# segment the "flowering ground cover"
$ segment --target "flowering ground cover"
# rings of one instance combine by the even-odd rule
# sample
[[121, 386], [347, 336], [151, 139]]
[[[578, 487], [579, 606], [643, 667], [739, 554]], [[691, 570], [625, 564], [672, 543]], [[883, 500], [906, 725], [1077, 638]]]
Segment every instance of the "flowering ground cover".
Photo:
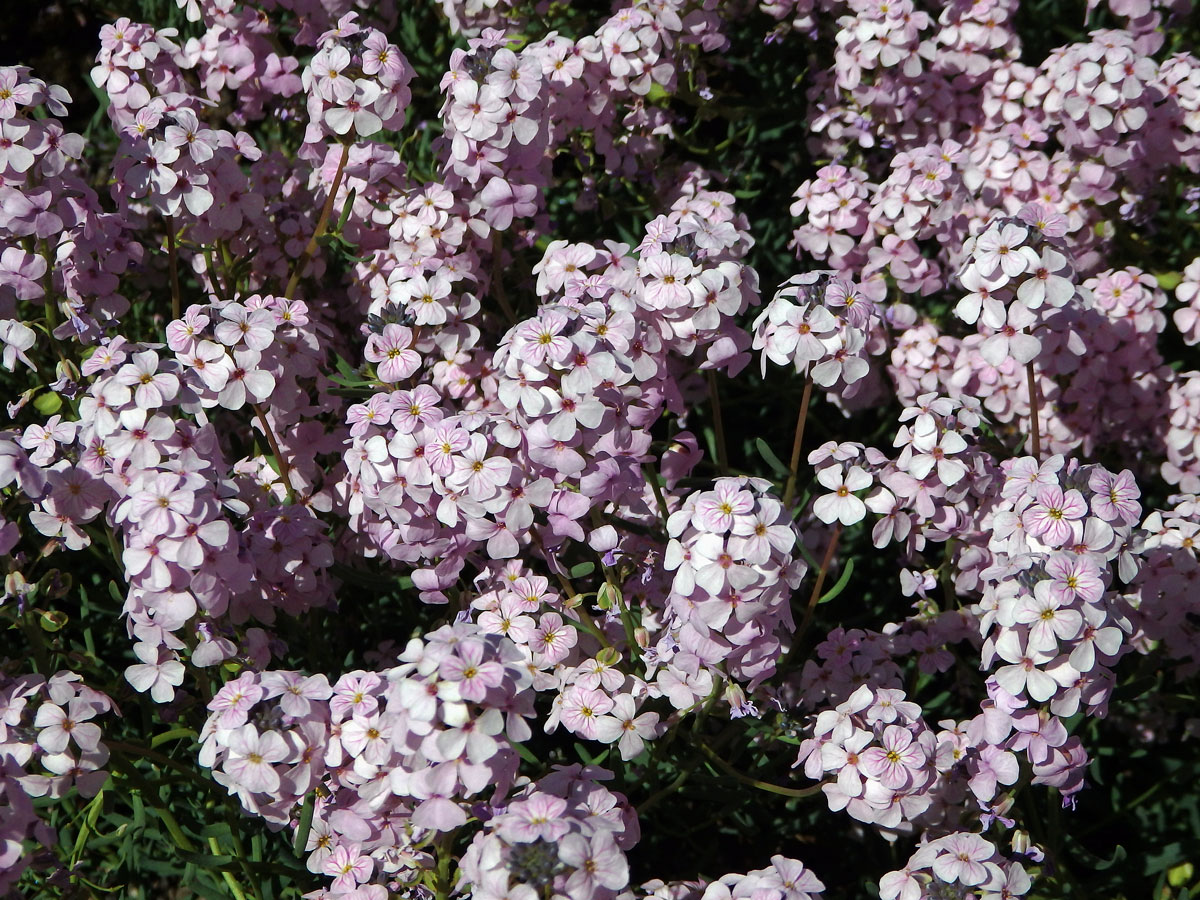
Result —
[[42, 9], [0, 67], [0, 519], [0, 896], [369, 900], [716, 900], [1114, 898], [1185, 900], [1200, 890], [1200, 370], [1200, 29], [1186, 0], [623, 0], [569, 3], [546, 0], [79, 0]]

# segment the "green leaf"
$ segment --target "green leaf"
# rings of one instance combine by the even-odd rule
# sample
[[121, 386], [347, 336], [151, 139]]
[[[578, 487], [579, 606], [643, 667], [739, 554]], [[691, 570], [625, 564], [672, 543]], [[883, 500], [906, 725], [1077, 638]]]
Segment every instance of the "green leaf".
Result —
[[781, 477], [785, 477], [789, 475], [789, 470], [776, 455], [762, 438], [758, 437], [755, 442], [758, 452], [776, 474]]
[[344, 228], [350, 216], [357, 194], [356, 188], [352, 187], [349, 191], [338, 221], [335, 230], [336, 233], [340, 235]]
[[1126, 702], [1140, 697], [1156, 689], [1159, 683], [1159, 678], [1155, 675], [1149, 675], [1132, 681], [1118, 687], [1113, 691], [1112, 700]]
[[1172, 291], [1182, 282], [1183, 278], [1182, 273], [1176, 272], [1153, 273], [1159, 287], [1165, 291]]
[[305, 853], [315, 807], [315, 800], [316, 796], [315, 791], [309, 793], [306, 797], [300, 814], [298, 827], [294, 838], [293, 849], [296, 857], [300, 859]]
[[580, 578], [588, 576], [595, 570], [595, 563], [590, 561], [585, 561], [572, 567], [569, 572], [571, 578]]
[[179, 727], [155, 736], [151, 740], [151, 748], [156, 748], [162, 744], [173, 740], [182, 739], [194, 740], [198, 734], [192, 729], [184, 727]]
[[532, 765], [540, 765], [541, 761], [533, 754], [531, 750], [523, 744], [515, 741], [510, 741], [509, 743], [522, 759]]
[[190, 840], [184, 833], [174, 816], [167, 807], [151, 807], [152, 811], [159, 816], [177, 847], [186, 854], [193, 851], [194, 846]]
[[824, 604], [833, 600], [842, 593], [849, 581], [854, 571], [854, 560], [852, 556], [846, 560], [845, 567], [839, 579], [832, 588], [819, 599], [818, 605]]
[[206, 841], [210, 838], [230, 838], [231, 834], [230, 825], [226, 822], [218, 822], [207, 826], [202, 829], [199, 836]]
[[233, 862], [234, 858], [229, 855], [215, 855], [210, 852], [196, 852], [181, 852], [177, 854], [180, 859], [205, 869], [221, 870]]
[[1117, 845], [1111, 857], [1107, 860], [1100, 860], [1094, 864], [1094, 868], [1098, 871], [1104, 871], [1118, 864], [1126, 859], [1127, 853], [1122, 845]]

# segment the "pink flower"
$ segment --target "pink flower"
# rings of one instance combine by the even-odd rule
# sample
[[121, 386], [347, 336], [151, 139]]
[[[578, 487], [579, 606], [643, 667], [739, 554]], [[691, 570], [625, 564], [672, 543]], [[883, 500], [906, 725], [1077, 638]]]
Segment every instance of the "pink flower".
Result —
[[93, 751], [97, 749], [101, 735], [100, 726], [84, 720], [92, 718], [96, 710], [80, 698], [71, 699], [67, 712], [54, 703], [43, 703], [39, 708], [33, 724], [38, 730], [37, 743], [45, 751], [52, 754], [65, 752], [70, 740], [82, 751]]
[[1069, 275], [1066, 257], [1052, 248], [1047, 247], [1042, 252], [1040, 261], [1030, 276], [1018, 287], [1017, 298], [1030, 309], [1038, 309], [1044, 302], [1053, 307], [1063, 307], [1075, 294], [1075, 287], [1071, 280], [1059, 273], [1066, 271]]
[[1097, 603], [1103, 595], [1105, 587], [1100, 575], [1100, 565], [1090, 556], [1065, 553], [1053, 554], [1045, 567], [1050, 579], [1050, 596], [1062, 604], [1070, 604], [1077, 598], [1087, 603]]
[[174, 399], [179, 390], [179, 380], [175, 375], [159, 371], [159, 358], [156, 352], [149, 350], [133, 354], [132, 362], [119, 369], [116, 377], [118, 382], [133, 389], [133, 400], [140, 409], [151, 409], [160, 407]]
[[872, 478], [865, 470], [857, 466], [852, 466], [844, 472], [841, 466], [830, 466], [818, 471], [817, 482], [834, 492], [820, 496], [815, 502], [813, 510], [819, 519], [827, 524], [840, 521], [843, 526], [848, 526], [856, 523], [864, 518], [866, 513], [866, 504], [851, 492], [868, 488], [872, 483]]
[[479, 198], [484, 220], [495, 229], [502, 231], [510, 227], [515, 217], [525, 217], [533, 215], [537, 210], [536, 200], [538, 193], [537, 185], [530, 184], [521, 184], [510, 182], [499, 176], [493, 176], [481, 192]]
[[1041, 538], [1048, 546], [1060, 547], [1072, 538], [1071, 523], [1084, 517], [1087, 512], [1087, 507], [1079, 491], [1072, 489], [1064, 492], [1057, 484], [1039, 488], [1036, 495], [1036, 501], [1025, 510], [1021, 518], [1023, 526], [1031, 536]]
[[578, 685], [574, 685], [567, 690], [562, 702], [561, 717], [562, 724], [573, 732], [587, 739], [596, 739], [598, 732], [597, 728], [599, 717], [610, 711], [614, 705], [612, 699], [601, 690], [588, 690]]
[[1027, 649], [1021, 635], [1015, 630], [1006, 629], [996, 641], [995, 650], [1000, 657], [1011, 664], [998, 669], [992, 677], [998, 685], [1014, 697], [1018, 697], [1026, 691], [1031, 699], [1039, 703], [1046, 701], [1055, 694], [1058, 686], [1052, 677], [1039, 667], [1051, 661], [1054, 656], [1053, 651], [1044, 651], [1031, 644]]
[[1119, 522], [1126, 525], [1136, 524], [1141, 516], [1141, 505], [1135, 501], [1140, 497], [1140, 492], [1133, 475], [1128, 469], [1116, 475], [1098, 468], [1089, 475], [1088, 487], [1095, 492], [1091, 499], [1091, 513], [1108, 522]]
[[280, 707], [285, 714], [300, 718], [308, 716], [312, 709], [312, 701], [328, 700], [333, 693], [325, 674], [320, 674], [304, 677], [297, 673], [284, 671], [263, 673], [262, 683], [269, 697], [280, 696]]
[[354, 757], [362, 757], [367, 762], [374, 765], [385, 765], [392, 756], [392, 740], [393, 730], [389, 719], [385, 719], [376, 713], [366, 716], [355, 716], [341, 725], [340, 740], [345, 751]]
[[543, 310], [536, 319], [525, 323], [518, 329], [517, 334], [523, 341], [520, 352], [522, 361], [534, 366], [541, 366], [548, 360], [554, 363], [561, 363], [573, 349], [572, 343], [562, 332], [568, 323], [567, 317], [559, 312], [551, 310]]
[[1035, 270], [1041, 262], [1038, 255], [1031, 247], [1022, 246], [1029, 236], [1025, 228], [1011, 222], [1000, 226], [992, 226], [976, 240], [974, 255], [974, 260], [983, 274], [990, 274], [998, 268], [1009, 280], [1025, 272]]
[[939, 852], [932, 864], [933, 873], [943, 882], [950, 883], [957, 881], [968, 886], [981, 884], [988, 878], [988, 870], [982, 862], [991, 858], [995, 853], [995, 848], [979, 835], [959, 832], [949, 835], [937, 841]]
[[552, 665], [563, 660], [578, 641], [577, 632], [572, 626], [565, 624], [559, 614], [550, 612], [540, 617], [538, 626], [530, 640], [530, 647], [536, 660], [548, 665]]
[[216, 723], [223, 728], [236, 728], [245, 723], [250, 709], [262, 698], [263, 689], [256, 681], [253, 673], [245, 672], [237, 678], [223, 685], [207, 706], [209, 710], [220, 714]]
[[720, 479], [713, 490], [704, 494], [697, 500], [692, 522], [694, 527], [703, 531], [720, 534], [733, 530], [753, 510], [754, 500], [749, 491], [743, 490], [736, 479]]
[[363, 855], [358, 844], [338, 844], [322, 865], [321, 870], [324, 874], [336, 876], [329, 888], [336, 892], [351, 891], [358, 885], [369, 880], [374, 870], [374, 861], [371, 857]]
[[564, 892], [567, 896], [584, 900], [594, 895], [597, 887], [602, 887], [617, 891], [627, 887], [629, 877], [628, 864], [623, 853], [617, 847], [611, 832], [607, 831], [598, 831], [589, 839], [577, 833], [567, 835], [559, 845], [559, 858], [575, 870], [567, 880]]
[[439, 669], [440, 676], [450, 682], [457, 682], [461, 699], [474, 702], [482, 702], [490, 689], [499, 687], [503, 683], [504, 673], [504, 666], [495, 660], [483, 661], [483, 657], [485, 645], [480, 640], [465, 640], [457, 644], [455, 654], [443, 660]]
[[280, 776], [272, 764], [283, 760], [290, 754], [287, 745], [278, 733], [269, 730], [260, 735], [252, 724], [244, 724], [230, 734], [228, 743], [230, 754], [223, 763], [223, 771], [239, 786], [253, 793], [274, 793], [280, 788]]
[[510, 805], [497, 832], [507, 841], [527, 843], [542, 840], [556, 844], [570, 829], [570, 823], [562, 816], [568, 807], [566, 801], [558, 797], [538, 792], [524, 800], [516, 801]]
[[508, 483], [513, 467], [511, 461], [502, 456], [488, 456], [489, 446], [483, 435], [477, 433], [470, 435], [470, 442], [453, 461], [453, 471], [446, 476], [446, 485], [454, 491], [465, 490], [472, 499], [482, 502], [492, 499], [499, 493], [499, 489]]
[[344, 674], [334, 686], [330, 707], [335, 723], [352, 715], [366, 715], [378, 708], [378, 698], [372, 693], [382, 685], [382, 679], [374, 672], [357, 672]]
[[274, 341], [276, 322], [274, 314], [269, 310], [260, 308], [251, 310], [239, 303], [229, 303], [220, 310], [221, 320], [216, 324], [214, 332], [218, 340], [230, 348], [241, 343], [246, 348], [259, 351], [265, 350]]
[[185, 672], [183, 664], [173, 654], [157, 645], [147, 642], [138, 642], [133, 646], [134, 654], [143, 662], [128, 667], [125, 671], [126, 680], [139, 692], [149, 692], [156, 703], [168, 703], [174, 698], [174, 688], [182, 684]]
[[376, 133], [382, 128], [383, 122], [379, 115], [374, 111], [373, 106], [382, 93], [381, 85], [366, 79], [356, 79], [353, 85], [354, 89], [352, 95], [341, 100], [341, 106], [334, 106], [325, 113], [324, 121], [335, 134], [345, 135], [352, 131], [359, 137], [368, 137]]
[[154, 535], [172, 534], [183, 527], [185, 519], [195, 508], [195, 494], [183, 486], [184, 481], [179, 475], [161, 474], [142, 484], [140, 489], [129, 499], [129, 514], [142, 530]]
[[1070, 641], [1078, 635], [1082, 627], [1082, 615], [1076, 610], [1062, 607], [1064, 591], [1055, 592], [1053, 581], [1044, 581], [1037, 584], [1032, 595], [1025, 593], [1018, 598], [1013, 611], [1013, 619], [1017, 624], [1029, 625], [1028, 646], [1031, 651], [1056, 652], [1059, 640]]
[[411, 376], [421, 366], [421, 357], [416, 351], [411, 349], [413, 338], [411, 329], [394, 323], [385, 326], [381, 335], [372, 334], [369, 338], [365, 352], [366, 361], [377, 363], [377, 374], [380, 380], [386, 383], [394, 383], [402, 381]]
[[613, 705], [609, 715], [602, 716], [596, 724], [596, 739], [605, 743], [617, 743], [622, 760], [631, 760], [638, 756], [644, 748], [645, 741], [655, 736], [658, 732], [659, 714], [654, 711], [636, 715], [636, 702], [631, 694], [618, 694], [613, 700]]
[[921, 770], [926, 761], [925, 751], [913, 740], [912, 733], [905, 727], [897, 725], [888, 725], [880, 739], [882, 746], [869, 748], [861, 754], [859, 766], [868, 776], [879, 779], [884, 786], [892, 790], [902, 790], [911, 784], [915, 773]]
[[477, 620], [482, 632], [506, 635], [518, 644], [527, 644], [534, 632], [533, 620], [528, 616], [520, 614], [525, 609], [524, 604], [511, 597], [502, 598], [496, 608], [482, 612]]

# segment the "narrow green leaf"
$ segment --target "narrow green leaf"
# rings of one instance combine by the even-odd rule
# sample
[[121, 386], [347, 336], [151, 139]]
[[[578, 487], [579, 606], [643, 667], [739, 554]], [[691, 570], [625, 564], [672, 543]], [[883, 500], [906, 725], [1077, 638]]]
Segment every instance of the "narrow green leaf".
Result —
[[510, 744], [513, 748], [523, 760], [532, 765], [540, 765], [540, 760], [524, 744], [514, 741], [510, 741]]
[[349, 191], [338, 221], [335, 229], [336, 233], [341, 234], [351, 214], [356, 197], [356, 188], [352, 187]]
[[786, 477], [789, 475], [789, 470], [776, 455], [765, 441], [760, 437], [755, 439], [756, 447], [759, 453], [777, 476]]
[[305, 854], [315, 808], [316, 792], [310, 792], [306, 797], [301, 812], [298, 827], [294, 837], [293, 847], [296, 858], [300, 858]]
[[196, 738], [197, 734], [194, 730], [184, 727], [179, 727], [155, 736], [151, 740], [151, 748], [156, 748], [165, 743], [179, 739], [187, 739], [192, 740]]
[[1101, 860], [1094, 865], [1095, 870], [1102, 871], [1111, 868], [1126, 859], [1127, 853], [1122, 845], [1118, 844], [1115, 849], [1111, 857], [1107, 860]]
[[235, 860], [231, 855], [218, 855], [208, 852], [185, 851], [179, 854], [180, 859], [205, 869], [220, 870], [229, 865]]
[[824, 604], [829, 602], [836, 598], [845, 588], [849, 581], [854, 571], [854, 560], [852, 557], [847, 559], [845, 567], [839, 579], [832, 588], [819, 599], [818, 605]]
[[177, 847], [186, 853], [194, 852], [194, 846], [190, 840], [184, 833], [172, 813], [166, 807], [151, 807], [152, 811], [159, 816]]

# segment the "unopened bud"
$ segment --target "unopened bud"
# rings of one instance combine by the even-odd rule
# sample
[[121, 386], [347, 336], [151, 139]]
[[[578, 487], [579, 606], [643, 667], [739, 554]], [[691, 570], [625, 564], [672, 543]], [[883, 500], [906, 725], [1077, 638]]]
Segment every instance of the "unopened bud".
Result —
[[614, 647], [604, 647], [596, 656], [597, 661], [601, 664], [607, 667], [614, 667], [621, 661], [621, 655]]
[[607, 611], [615, 608], [619, 608], [621, 596], [620, 591], [609, 583], [604, 583], [599, 589], [597, 593], [597, 604], [600, 609]]

